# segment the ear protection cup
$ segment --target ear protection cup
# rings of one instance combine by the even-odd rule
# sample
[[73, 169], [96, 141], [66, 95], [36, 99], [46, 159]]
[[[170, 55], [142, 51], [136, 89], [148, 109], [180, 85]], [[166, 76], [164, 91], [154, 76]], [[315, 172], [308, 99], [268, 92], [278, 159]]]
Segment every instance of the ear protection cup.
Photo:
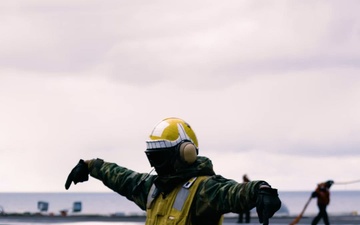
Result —
[[197, 157], [198, 151], [194, 144], [193, 144], [190, 142], [183, 142], [185, 143], [181, 143], [179, 148], [180, 158], [185, 162], [188, 164], [192, 164], [196, 161]]

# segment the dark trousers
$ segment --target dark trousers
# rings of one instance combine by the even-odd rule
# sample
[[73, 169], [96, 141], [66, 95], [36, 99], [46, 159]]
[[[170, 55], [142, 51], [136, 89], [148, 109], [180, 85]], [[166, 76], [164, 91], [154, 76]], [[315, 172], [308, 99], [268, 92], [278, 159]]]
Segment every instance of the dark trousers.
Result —
[[312, 224], [312, 225], [316, 225], [320, 220], [322, 218], [325, 225], [329, 225], [330, 224], [329, 222], [328, 215], [326, 209], [327, 206], [325, 205], [318, 205], [319, 211], [319, 212], [315, 218], [313, 219]]
[[243, 218], [245, 213], [245, 221], [246, 223], [250, 223], [250, 211], [243, 211], [245, 212], [240, 212], [239, 215], [238, 219], [238, 223], [243, 223]]

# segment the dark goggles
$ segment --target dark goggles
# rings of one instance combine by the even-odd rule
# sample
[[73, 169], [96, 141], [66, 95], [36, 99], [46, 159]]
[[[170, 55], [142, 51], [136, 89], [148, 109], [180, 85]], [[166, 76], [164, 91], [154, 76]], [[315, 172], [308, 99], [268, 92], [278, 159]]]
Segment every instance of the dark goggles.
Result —
[[150, 163], [152, 167], [161, 167], [167, 164], [172, 162], [176, 154], [176, 148], [174, 147], [170, 148], [154, 149], [147, 149], [145, 152]]

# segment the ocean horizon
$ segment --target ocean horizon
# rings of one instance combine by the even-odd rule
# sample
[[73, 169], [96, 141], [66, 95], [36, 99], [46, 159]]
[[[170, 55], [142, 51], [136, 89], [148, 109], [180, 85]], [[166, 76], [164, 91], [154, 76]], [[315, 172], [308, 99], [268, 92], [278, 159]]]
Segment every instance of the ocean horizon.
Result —
[[[124, 197], [114, 192], [53, 192], [49, 193], [13, 192], [0, 192], [0, 212], [7, 214], [15, 213], [22, 214], [31, 214], [40, 213], [45, 214], [58, 215], [65, 211], [70, 215], [122, 215], [126, 216], [139, 215], [145, 215], [145, 212], [140, 209], [137, 205]], [[331, 191], [331, 201], [327, 211], [331, 215], [357, 215], [360, 211], [360, 191]], [[295, 216], [300, 213], [311, 195], [311, 191], [279, 191], [279, 196], [282, 202], [282, 209], [275, 215]], [[312, 199], [303, 216], [314, 216], [318, 211], [316, 204], [316, 199]], [[47, 210], [42, 212], [39, 208], [39, 202], [47, 203]], [[80, 202], [81, 206], [81, 210], [77, 212], [73, 212], [74, 204]], [[255, 209], [250, 212], [255, 215]]]

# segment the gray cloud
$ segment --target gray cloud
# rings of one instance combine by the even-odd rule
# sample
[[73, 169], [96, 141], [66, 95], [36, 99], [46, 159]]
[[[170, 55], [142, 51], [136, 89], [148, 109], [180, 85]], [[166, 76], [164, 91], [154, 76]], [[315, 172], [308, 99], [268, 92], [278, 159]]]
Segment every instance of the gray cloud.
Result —
[[[105, 5], [95, 1], [85, 5], [79, 2], [71, 5], [64, 3], [48, 3], [40, 1], [31, 4], [26, 2], [17, 7], [8, 6], [2, 17], [6, 32], [2, 46], [1, 68], [14, 68], [57, 73], [72, 72], [85, 72], [93, 70], [121, 82], [136, 84], [143, 84], [182, 77], [186, 79], [196, 76], [204, 77], [201, 81], [229, 77], [229, 82], [262, 73], [279, 73], [298, 70], [340, 67], [358, 67], [359, 53], [359, 17], [353, 7], [345, 7], [334, 2], [310, 3], [295, 4], [291, 2], [266, 3], [258, 4], [247, 2], [232, 2], [232, 4], [210, 4], [205, 6], [200, 2], [178, 4], [159, 1], [161, 4], [142, 3]], [[317, 20], [313, 20], [313, 15], [320, 15]], [[334, 9], [339, 13], [331, 14]]]

